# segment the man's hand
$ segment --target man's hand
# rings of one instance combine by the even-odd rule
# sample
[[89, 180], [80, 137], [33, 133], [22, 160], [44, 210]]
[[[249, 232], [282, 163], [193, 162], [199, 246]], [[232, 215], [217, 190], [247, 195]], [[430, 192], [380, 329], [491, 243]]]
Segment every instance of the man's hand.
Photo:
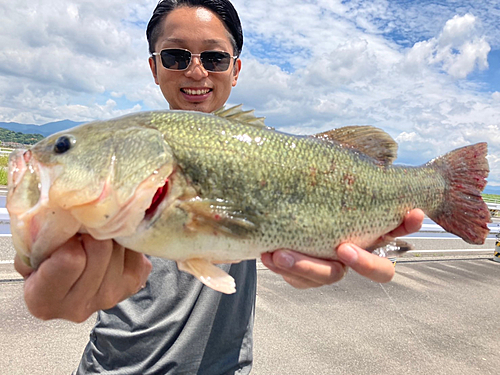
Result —
[[[271, 253], [262, 254], [262, 263], [271, 270], [282, 275], [286, 282], [297, 288], [303, 289], [327, 285], [342, 280], [349, 266], [358, 273], [376, 282], [389, 282], [393, 277], [395, 272], [393, 264], [389, 260], [370, 253], [353, 244], [343, 243], [337, 249], [338, 260], [332, 261], [314, 258], [289, 250], [278, 250]], [[419, 208], [408, 213], [400, 226], [388, 234], [393, 237], [400, 237], [418, 231], [422, 224], [425, 215]]]
[[14, 264], [17, 271], [25, 278], [24, 295], [27, 307], [34, 316], [44, 320], [60, 318], [76, 322], [83, 322], [95, 312], [102, 309], [108, 309], [137, 292], [146, 282], [152, 267], [151, 262], [142, 254], [126, 249], [111, 240], [99, 241], [88, 235], [81, 235], [72, 238], [58, 249], [35, 270], [25, 265], [17, 255]]

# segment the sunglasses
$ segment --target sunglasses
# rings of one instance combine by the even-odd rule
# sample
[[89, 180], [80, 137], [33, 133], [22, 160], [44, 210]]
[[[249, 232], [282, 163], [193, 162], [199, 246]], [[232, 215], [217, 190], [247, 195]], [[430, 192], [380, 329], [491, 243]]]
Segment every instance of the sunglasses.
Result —
[[239, 56], [232, 56], [228, 53], [223, 51], [205, 51], [198, 54], [192, 54], [189, 50], [181, 49], [165, 49], [158, 52], [153, 53], [154, 56], [160, 56], [163, 67], [169, 70], [181, 71], [186, 70], [189, 66], [193, 57], [199, 57], [202, 65], [204, 69], [210, 72], [226, 72], [230, 65], [232, 59], [236, 60]]

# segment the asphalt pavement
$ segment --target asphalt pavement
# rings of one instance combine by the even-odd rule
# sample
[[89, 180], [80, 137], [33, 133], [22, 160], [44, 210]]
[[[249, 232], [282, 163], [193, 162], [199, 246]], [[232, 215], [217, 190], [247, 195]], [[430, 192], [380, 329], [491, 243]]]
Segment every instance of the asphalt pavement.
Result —
[[[258, 291], [256, 309], [254, 361], [253, 374], [271, 375], [282, 374], [298, 375], [311, 374], [451, 374], [484, 375], [500, 373], [500, 298], [499, 287], [500, 263], [492, 262], [492, 249], [485, 253], [462, 253], [444, 256], [414, 256], [397, 261], [395, 279], [387, 284], [374, 283], [350, 271], [340, 283], [312, 290], [295, 290], [262, 265], [258, 266]], [[70, 374], [79, 361], [95, 317], [80, 325], [60, 320], [42, 322], [32, 317], [25, 307], [22, 294], [23, 283], [11, 264], [4, 261], [0, 267], [0, 374], [18, 375], [57, 374]], [[0, 247], [5, 255], [12, 251], [8, 238], [0, 238]]]
[[[415, 245], [415, 251], [398, 260], [395, 279], [387, 284], [374, 283], [350, 271], [340, 283], [312, 290], [296, 290], [262, 265], [258, 265], [258, 288], [254, 337], [254, 375], [385, 374], [455, 374], [479, 375], [500, 374], [500, 264], [491, 260], [496, 242], [490, 237], [482, 247], [471, 246], [458, 239], [448, 238], [428, 238], [424, 237], [407, 239]], [[33, 317], [26, 308], [23, 298], [23, 281], [13, 268], [14, 251], [10, 236], [0, 236], [0, 375], [24, 375], [69, 374], [76, 368], [94, 322], [95, 315], [80, 325], [60, 320], [44, 322]]]
[[259, 270], [255, 333], [255, 374], [385, 374], [389, 375], [412, 374], [475, 374], [479, 375], [500, 374], [500, 291], [499, 287], [500, 265], [484, 256], [414, 258], [400, 261], [396, 265], [396, 275], [392, 282], [385, 284], [374, 283], [351, 272], [338, 284], [313, 290], [295, 290], [282, 282], [278, 276], [267, 270]]

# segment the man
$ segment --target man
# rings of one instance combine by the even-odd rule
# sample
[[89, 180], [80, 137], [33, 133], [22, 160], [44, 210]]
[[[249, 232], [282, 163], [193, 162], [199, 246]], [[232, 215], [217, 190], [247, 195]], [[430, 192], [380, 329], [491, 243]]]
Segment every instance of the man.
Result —
[[[35, 271], [27, 267], [16, 257], [15, 267], [25, 278], [25, 298], [29, 309], [36, 316], [43, 319], [61, 318], [81, 322], [99, 309], [98, 318], [76, 374], [100, 373], [115, 374], [218, 374], [249, 373], [252, 362], [252, 335], [256, 282], [255, 260], [220, 266], [232, 276], [240, 287], [234, 295], [224, 295], [207, 288], [189, 275], [178, 271], [174, 262], [144, 256], [123, 248], [112, 241], [97, 241], [86, 235], [74, 237], [60, 248]], [[242, 66], [239, 57], [243, 43], [240, 21], [231, 3], [226, 0], [165, 0], [158, 4], [148, 25], [147, 34], [151, 56], [149, 62], [152, 73], [171, 109], [196, 110], [210, 113], [224, 105], [232, 89], [237, 83]], [[345, 244], [338, 248], [338, 256], [344, 263], [311, 258], [286, 249], [262, 256], [262, 262], [298, 289], [335, 283], [345, 275], [346, 265], [375, 281], [388, 282], [395, 272], [391, 262], [373, 255], [353, 245]], [[424, 215], [416, 210], [394, 234], [401, 235], [418, 229]]]

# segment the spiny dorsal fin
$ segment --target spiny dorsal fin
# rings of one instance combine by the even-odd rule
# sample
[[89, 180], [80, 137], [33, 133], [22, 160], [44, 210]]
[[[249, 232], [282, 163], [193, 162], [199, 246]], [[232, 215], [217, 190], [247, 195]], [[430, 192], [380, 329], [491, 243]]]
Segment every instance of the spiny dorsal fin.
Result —
[[263, 127], [268, 128], [264, 122], [265, 118], [261, 117], [257, 118], [254, 114], [254, 110], [244, 111], [242, 109], [242, 104], [235, 106], [229, 108], [223, 107], [213, 112], [214, 115], [227, 119], [231, 120], [235, 120], [246, 124], [258, 127]]
[[391, 164], [396, 159], [398, 146], [389, 134], [378, 128], [371, 126], [348, 126], [336, 129], [314, 135], [314, 137], [330, 141], [334, 141], [344, 145], [348, 145], [386, 165]]

